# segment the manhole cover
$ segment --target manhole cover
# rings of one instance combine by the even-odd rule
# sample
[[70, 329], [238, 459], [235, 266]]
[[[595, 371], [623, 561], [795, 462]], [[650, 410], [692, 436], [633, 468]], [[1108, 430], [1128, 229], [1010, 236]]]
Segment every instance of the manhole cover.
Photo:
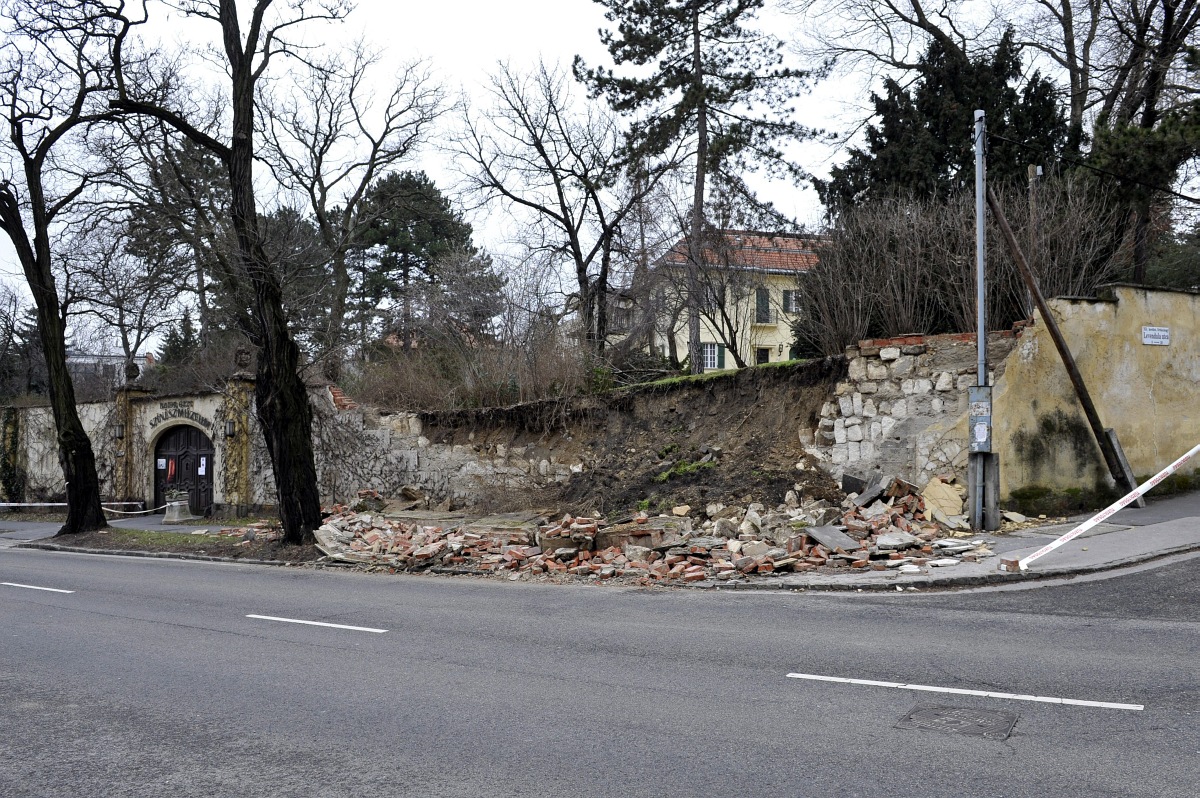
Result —
[[896, 728], [930, 730], [982, 737], [991, 740], [1004, 740], [1009, 736], [1018, 718], [1015, 713], [980, 709], [930, 705], [917, 705], [896, 724]]

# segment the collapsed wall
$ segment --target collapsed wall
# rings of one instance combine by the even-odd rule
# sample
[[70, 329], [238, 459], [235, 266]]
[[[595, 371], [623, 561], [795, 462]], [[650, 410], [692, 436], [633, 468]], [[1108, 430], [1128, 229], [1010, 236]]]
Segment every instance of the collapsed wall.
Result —
[[[833, 396], [823, 405], [817, 427], [801, 430], [801, 437], [809, 442], [808, 451], [837, 479], [848, 473], [868, 480], [889, 473], [922, 484], [935, 474], [965, 478], [968, 456], [965, 429], [968, 387], [976, 384], [977, 351], [974, 333], [864, 340], [846, 350], [847, 376], [836, 384]], [[992, 384], [1004, 373], [1005, 363], [1020, 333], [1018, 329], [988, 334], [988, 360]]]

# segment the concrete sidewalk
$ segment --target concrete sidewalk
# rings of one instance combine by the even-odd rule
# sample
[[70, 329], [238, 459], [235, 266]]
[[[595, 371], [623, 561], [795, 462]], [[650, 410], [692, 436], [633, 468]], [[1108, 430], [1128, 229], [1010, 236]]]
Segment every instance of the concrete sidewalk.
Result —
[[[127, 528], [161, 532], [191, 533], [204, 529], [215, 530], [224, 526], [218, 521], [209, 519], [210, 523], [204, 524], [164, 524], [162, 513], [108, 520], [112, 527]], [[38, 540], [53, 537], [62, 526], [61, 522], [6, 521], [0, 515], [0, 547], [4, 547], [6, 541], [16, 542]]]

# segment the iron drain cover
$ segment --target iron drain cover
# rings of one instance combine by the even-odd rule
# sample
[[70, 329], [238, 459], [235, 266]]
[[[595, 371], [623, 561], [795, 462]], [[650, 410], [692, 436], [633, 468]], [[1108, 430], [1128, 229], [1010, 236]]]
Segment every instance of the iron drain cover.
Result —
[[896, 724], [896, 728], [931, 730], [985, 738], [991, 740], [1003, 740], [1008, 738], [1018, 718], [1015, 713], [969, 708], [918, 704]]

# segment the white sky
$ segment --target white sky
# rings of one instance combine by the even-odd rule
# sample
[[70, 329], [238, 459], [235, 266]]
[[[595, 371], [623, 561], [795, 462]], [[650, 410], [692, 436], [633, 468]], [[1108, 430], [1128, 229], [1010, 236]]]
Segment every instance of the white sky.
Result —
[[[520, 70], [541, 60], [566, 66], [579, 53], [591, 64], [611, 64], [607, 53], [599, 39], [598, 30], [605, 25], [602, 6], [589, 0], [357, 0], [356, 8], [344, 24], [313, 23], [308, 30], [320, 43], [347, 43], [358, 37], [379, 48], [397, 64], [419, 58], [428, 60], [434, 74], [450, 95], [478, 96], [487, 76], [501, 60]], [[814, 227], [819, 221], [820, 207], [813, 188], [763, 184], [758, 188], [782, 211]], [[825, 86], [812, 97], [802, 99], [800, 107], [807, 125], [829, 125], [827, 112], [837, 104], [837, 88]], [[497, 217], [475, 213], [476, 244], [493, 252], [505, 251], [504, 230]], [[443, 154], [428, 146], [417, 161], [404, 167], [423, 169], [445, 190], [454, 182]], [[166, 20], [168, 38], [184, 37], [195, 43], [215, 41], [216, 26], [208, 21], [190, 20], [184, 25]], [[824, 176], [835, 151], [826, 145], [808, 144], [796, 149], [796, 158], [805, 169]], [[12, 284], [24, 284], [8, 239], [0, 236], [0, 278]], [[795, 20], [786, 18], [774, 32], [786, 40]], [[152, 15], [161, 18], [165, 11], [161, 4], [151, 3]], [[273, 71], [287, 63], [281, 60], [272, 64]], [[454, 123], [453, 115], [446, 116], [445, 123]]]
[[[569, 65], [577, 53], [592, 65], [611, 65], [611, 59], [599, 39], [598, 29], [610, 26], [603, 16], [604, 8], [592, 0], [444, 0], [424, 3], [411, 0], [360, 0], [346, 27], [381, 45], [399, 59], [427, 58], [448, 89], [476, 96], [499, 61], [507, 61], [517, 68], [535, 65], [540, 58], [549, 64]], [[762, 184], [762, 193], [784, 212], [812, 226], [819, 222], [821, 207], [813, 188]], [[835, 105], [836, 88], [825, 87], [799, 102], [807, 125], [832, 126], [827, 114]], [[794, 150], [802, 167], [825, 177], [834, 148], [820, 144], [808, 144]], [[438, 154], [427, 154], [420, 165], [441, 185], [450, 181]], [[796, 19], [777, 17], [779, 28], [773, 32], [786, 40]], [[485, 219], [475, 219], [477, 230], [486, 237], [491, 228]], [[499, 249], [499, 241], [476, 240], [491, 250]]]

